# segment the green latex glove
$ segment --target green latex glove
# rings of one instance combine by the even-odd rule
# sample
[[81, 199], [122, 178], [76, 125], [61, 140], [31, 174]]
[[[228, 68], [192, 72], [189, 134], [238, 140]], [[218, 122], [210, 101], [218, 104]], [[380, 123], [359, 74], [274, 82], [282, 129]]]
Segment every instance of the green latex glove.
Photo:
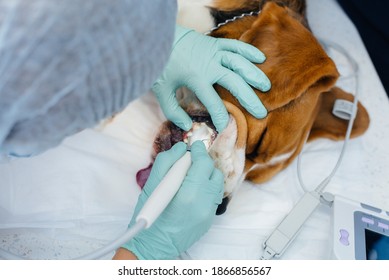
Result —
[[[219, 170], [215, 168], [212, 160], [209, 156], [202, 141], [196, 141], [191, 148], [191, 152], [192, 164], [185, 179], [176, 195], [164, 211], [158, 218], [151, 227], [142, 231], [126, 244], [122, 246], [133, 253], [140, 259], [173, 259], [177, 257], [199, 239], [204, 233], [208, 231], [215, 216], [217, 207], [222, 201], [224, 181], [223, 175]], [[134, 224], [137, 215], [148, 198], [174, 163], [186, 153], [186, 146], [183, 142], [179, 142], [168, 151], [159, 154], [154, 164], [148, 180], [138, 200], [132, 220], [130, 225]]]
[[162, 74], [154, 84], [152, 88], [158, 99], [165, 116], [182, 129], [189, 130], [192, 126], [192, 120], [179, 105], [176, 99], [176, 90], [184, 86], [192, 90], [207, 109], [217, 130], [221, 132], [228, 124], [228, 115], [225, 107], [213, 87], [214, 84], [219, 84], [231, 92], [245, 109], [258, 119], [267, 116], [267, 111], [248, 83], [262, 91], [269, 91], [271, 83], [264, 73], [250, 62], [259, 63], [264, 62], [265, 58], [264, 54], [254, 47], [238, 40], [213, 38], [176, 25], [175, 41], [169, 61]]

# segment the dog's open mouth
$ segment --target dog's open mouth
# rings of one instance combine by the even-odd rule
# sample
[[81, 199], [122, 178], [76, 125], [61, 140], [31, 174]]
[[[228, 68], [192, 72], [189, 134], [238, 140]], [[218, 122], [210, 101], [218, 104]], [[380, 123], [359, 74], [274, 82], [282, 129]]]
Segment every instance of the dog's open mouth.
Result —
[[[159, 153], [168, 150], [177, 143], [181, 141], [188, 143], [194, 129], [198, 129], [199, 127], [206, 126], [207, 130], [207, 138], [205, 143], [206, 147], [210, 145], [216, 139], [217, 133], [216, 129], [212, 122], [211, 118], [207, 112], [199, 111], [190, 114], [193, 124], [192, 129], [188, 132], [181, 129], [171, 122], [170, 121], [164, 122], [155, 139], [153, 147], [154, 151], [154, 158]], [[138, 171], [136, 175], [136, 179], [139, 186], [143, 188], [150, 174], [152, 167], [153, 161], [149, 166], [145, 168]]]
[[[191, 131], [187, 132], [181, 129], [171, 122], [165, 122], [162, 127], [157, 136], [154, 143], [154, 150], [156, 154], [170, 149], [175, 143], [182, 141], [187, 142], [187, 137], [190, 136], [190, 132]], [[211, 120], [210, 115], [205, 115], [204, 111], [190, 114], [193, 124], [200, 123], [204, 123], [212, 131], [214, 136], [212, 141], [215, 139], [217, 134], [216, 129]]]

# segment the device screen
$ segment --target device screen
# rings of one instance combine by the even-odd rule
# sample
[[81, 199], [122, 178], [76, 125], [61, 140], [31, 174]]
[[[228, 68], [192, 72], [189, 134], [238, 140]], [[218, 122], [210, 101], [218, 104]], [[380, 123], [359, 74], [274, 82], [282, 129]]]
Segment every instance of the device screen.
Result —
[[389, 260], [389, 236], [385, 236], [376, 232], [366, 229], [365, 230], [366, 254], [366, 259], [371, 260]]

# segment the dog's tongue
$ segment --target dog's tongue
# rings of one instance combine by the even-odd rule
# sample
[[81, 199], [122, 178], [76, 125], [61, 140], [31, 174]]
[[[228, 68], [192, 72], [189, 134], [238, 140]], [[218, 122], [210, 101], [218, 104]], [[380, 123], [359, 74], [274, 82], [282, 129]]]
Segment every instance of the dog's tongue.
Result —
[[142, 190], [147, 180], [150, 175], [151, 170], [153, 165], [151, 162], [148, 167], [142, 169], [137, 172], [136, 177], [137, 184], [139, 185]]

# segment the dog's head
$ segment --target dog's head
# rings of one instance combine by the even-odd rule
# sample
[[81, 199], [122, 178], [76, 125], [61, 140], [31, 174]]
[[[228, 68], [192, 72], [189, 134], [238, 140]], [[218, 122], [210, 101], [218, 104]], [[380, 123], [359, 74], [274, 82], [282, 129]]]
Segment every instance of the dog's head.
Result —
[[[290, 164], [300, 152], [305, 142], [319, 138], [327, 138], [335, 140], [343, 140], [349, 122], [331, 115], [332, 107], [336, 99], [353, 100], [353, 96], [334, 86], [339, 74], [334, 63], [304, 23], [304, 17], [287, 7], [282, 7], [274, 3], [266, 3], [258, 16], [248, 16], [225, 25], [210, 34], [215, 37], [238, 39], [253, 45], [266, 54], [266, 62], [257, 65], [272, 81], [272, 89], [266, 93], [256, 92], [268, 111], [267, 118], [257, 119], [248, 113], [227, 90], [219, 86], [214, 86], [224, 102], [231, 117], [227, 129], [218, 136], [210, 151], [216, 165], [225, 174], [225, 196], [229, 195], [240, 181], [245, 179], [258, 183], [265, 182]], [[176, 142], [182, 140], [183, 131], [166, 121], [162, 127], [155, 141], [155, 153], [168, 149]], [[206, 122], [214, 129], [206, 109], [190, 94], [186, 94], [181, 100], [181, 106], [197, 121]], [[365, 132], [369, 124], [369, 117], [364, 107], [359, 103], [351, 137], [359, 136]]]
[[[223, 100], [229, 101], [245, 113], [248, 129], [246, 152], [246, 179], [259, 183], [266, 181], [288, 165], [299, 154], [306, 139], [311, 140], [322, 137], [337, 140], [343, 140], [347, 126], [347, 121], [339, 119], [331, 114], [333, 104], [336, 99], [354, 100], [351, 95], [334, 86], [339, 75], [334, 63], [325, 52], [317, 40], [296, 15], [296, 12], [286, 7], [281, 7], [274, 3], [266, 3], [259, 17], [249, 17], [231, 23], [213, 32], [212, 36], [226, 38], [239, 39], [255, 46], [266, 54], [267, 61], [257, 66], [263, 70], [272, 82], [272, 89], [267, 93], [256, 92], [269, 112], [265, 119], [259, 120], [248, 114], [228, 91], [218, 86], [218, 91]], [[357, 116], [354, 122], [352, 137], [360, 135], [367, 129], [369, 122], [369, 117], [364, 107], [359, 103]]]

